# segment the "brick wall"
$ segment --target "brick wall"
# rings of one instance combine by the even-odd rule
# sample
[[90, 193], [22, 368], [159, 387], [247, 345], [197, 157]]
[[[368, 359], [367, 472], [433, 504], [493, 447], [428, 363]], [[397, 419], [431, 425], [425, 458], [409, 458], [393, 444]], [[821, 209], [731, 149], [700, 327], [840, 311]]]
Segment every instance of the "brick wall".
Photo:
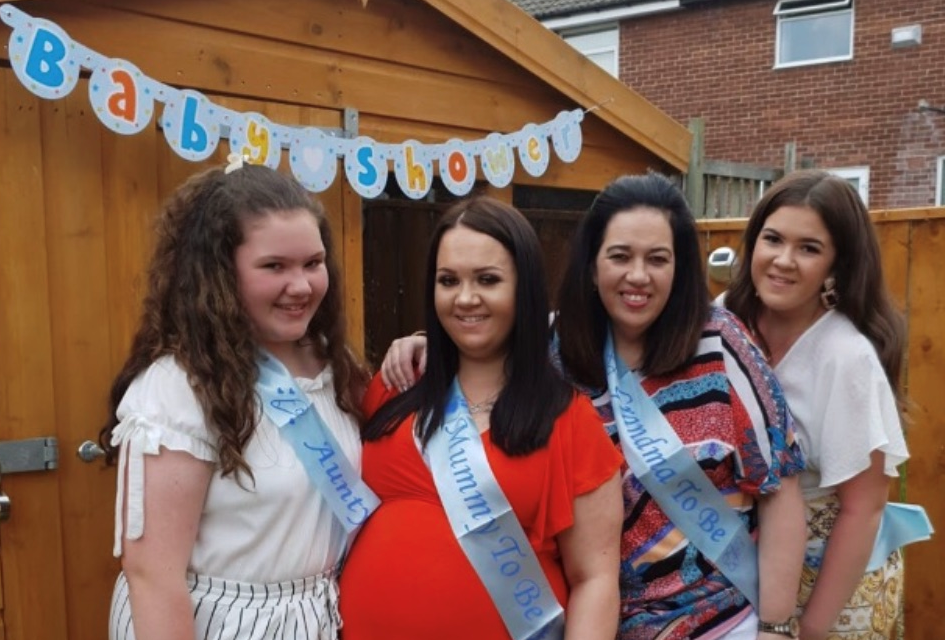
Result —
[[[620, 78], [680, 122], [702, 116], [706, 127], [706, 158], [783, 168], [785, 142], [796, 142], [798, 167], [803, 159], [823, 168], [870, 166], [870, 209], [924, 206], [935, 203], [936, 157], [945, 154], [945, 114], [919, 113], [920, 98], [935, 106], [945, 106], [945, 0], [854, 0], [854, 33], [853, 60], [785, 69], [774, 69], [776, 20], [772, 13], [777, 0], [724, 0], [664, 14], [626, 21], [621, 25]], [[894, 50], [890, 44], [891, 28], [921, 23], [922, 45]]]

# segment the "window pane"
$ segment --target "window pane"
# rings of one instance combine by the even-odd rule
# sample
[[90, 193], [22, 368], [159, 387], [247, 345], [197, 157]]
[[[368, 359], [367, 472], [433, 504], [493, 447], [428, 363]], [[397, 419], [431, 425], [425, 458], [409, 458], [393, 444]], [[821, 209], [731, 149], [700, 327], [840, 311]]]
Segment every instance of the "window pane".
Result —
[[779, 20], [780, 40], [779, 63], [784, 64], [812, 60], [849, 57], [851, 52], [852, 11], [843, 11], [838, 13], [819, 14], [795, 18]]
[[619, 36], [616, 28], [609, 28], [605, 30], [574, 35], [565, 34], [564, 39], [575, 48], [581, 52], [596, 64], [612, 75], [616, 76], [618, 72], [617, 55]]
[[614, 51], [603, 51], [605, 52], [589, 53], [587, 55], [588, 59], [595, 63], [610, 74], [615, 75], [616, 66], [615, 53]]

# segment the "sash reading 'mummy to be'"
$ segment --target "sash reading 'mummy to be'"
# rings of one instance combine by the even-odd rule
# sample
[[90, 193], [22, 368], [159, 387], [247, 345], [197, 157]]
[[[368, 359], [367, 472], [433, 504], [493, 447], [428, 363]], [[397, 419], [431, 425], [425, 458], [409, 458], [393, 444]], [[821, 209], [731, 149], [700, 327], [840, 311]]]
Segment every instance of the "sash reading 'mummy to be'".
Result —
[[559, 639], [563, 637], [564, 613], [512, 508], [497, 482], [487, 459], [480, 435], [457, 383], [454, 379], [450, 392], [443, 423], [428, 442], [423, 457], [432, 474], [438, 493], [458, 542], [487, 590], [512, 638], [516, 640]]
[[746, 597], [756, 610], [758, 606], [758, 571], [757, 548], [742, 520], [701, 469], [652, 399], [645, 393], [636, 377], [616, 355], [612, 335], [608, 332], [605, 347], [605, 366], [610, 394], [622, 449], [632, 472], [656, 501], [672, 522], [702, 554], [713, 563]]
[[270, 354], [262, 353], [257, 361], [259, 373], [256, 390], [261, 399], [264, 413], [277, 426], [280, 433], [290, 444], [305, 469], [310, 481], [327, 503], [335, 516], [349, 534], [361, 526], [381, 502], [365, 483], [345, 455], [331, 431], [324, 423], [308, 396], [298, 386], [289, 372], [279, 360]]

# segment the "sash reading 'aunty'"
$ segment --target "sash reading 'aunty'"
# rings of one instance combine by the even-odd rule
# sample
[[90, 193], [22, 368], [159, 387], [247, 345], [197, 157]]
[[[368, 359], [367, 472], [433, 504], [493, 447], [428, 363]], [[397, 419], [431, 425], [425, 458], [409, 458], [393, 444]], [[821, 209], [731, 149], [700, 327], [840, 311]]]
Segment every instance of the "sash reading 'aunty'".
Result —
[[608, 332], [605, 347], [605, 366], [613, 410], [623, 452], [632, 472], [673, 523], [700, 552], [708, 559], [741, 591], [757, 611], [758, 605], [758, 569], [757, 548], [742, 520], [704, 473], [652, 399], [643, 390], [634, 373], [627, 368], [615, 353], [612, 335]]
[[346, 457], [331, 431], [324, 423], [308, 396], [298, 386], [289, 372], [279, 360], [270, 354], [262, 353], [257, 361], [259, 373], [256, 390], [260, 397], [265, 415], [276, 424], [282, 437], [287, 440], [305, 469], [310, 481], [329, 506], [349, 535], [361, 526], [381, 502], [365, 483]]
[[454, 534], [469, 561], [486, 588], [513, 640], [563, 639], [564, 613], [512, 508], [497, 482], [487, 459], [480, 435], [455, 379], [450, 392], [443, 423], [429, 441], [423, 457], [431, 473]]

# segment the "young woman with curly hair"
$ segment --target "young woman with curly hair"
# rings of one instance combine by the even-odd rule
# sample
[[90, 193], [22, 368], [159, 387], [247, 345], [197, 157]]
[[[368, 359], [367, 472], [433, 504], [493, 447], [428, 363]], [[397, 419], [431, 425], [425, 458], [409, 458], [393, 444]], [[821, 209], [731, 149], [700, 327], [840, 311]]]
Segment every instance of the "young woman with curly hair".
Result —
[[[334, 443], [333, 453], [356, 477], [360, 462], [359, 405], [368, 374], [346, 343], [340, 283], [330, 231], [322, 209], [293, 179], [261, 166], [247, 165], [228, 172], [217, 168], [191, 178], [170, 199], [160, 216], [142, 318], [128, 358], [111, 388], [110, 417], [100, 436], [111, 460], [119, 463], [115, 550], [123, 566], [112, 598], [110, 639], [202, 638], [206, 637], [335, 640], [339, 631], [336, 572], [350, 534], [312, 477], [313, 472], [287, 434], [315, 428]], [[267, 365], [275, 368], [280, 391], [299, 394], [292, 421], [282, 425], [266, 398]]]

